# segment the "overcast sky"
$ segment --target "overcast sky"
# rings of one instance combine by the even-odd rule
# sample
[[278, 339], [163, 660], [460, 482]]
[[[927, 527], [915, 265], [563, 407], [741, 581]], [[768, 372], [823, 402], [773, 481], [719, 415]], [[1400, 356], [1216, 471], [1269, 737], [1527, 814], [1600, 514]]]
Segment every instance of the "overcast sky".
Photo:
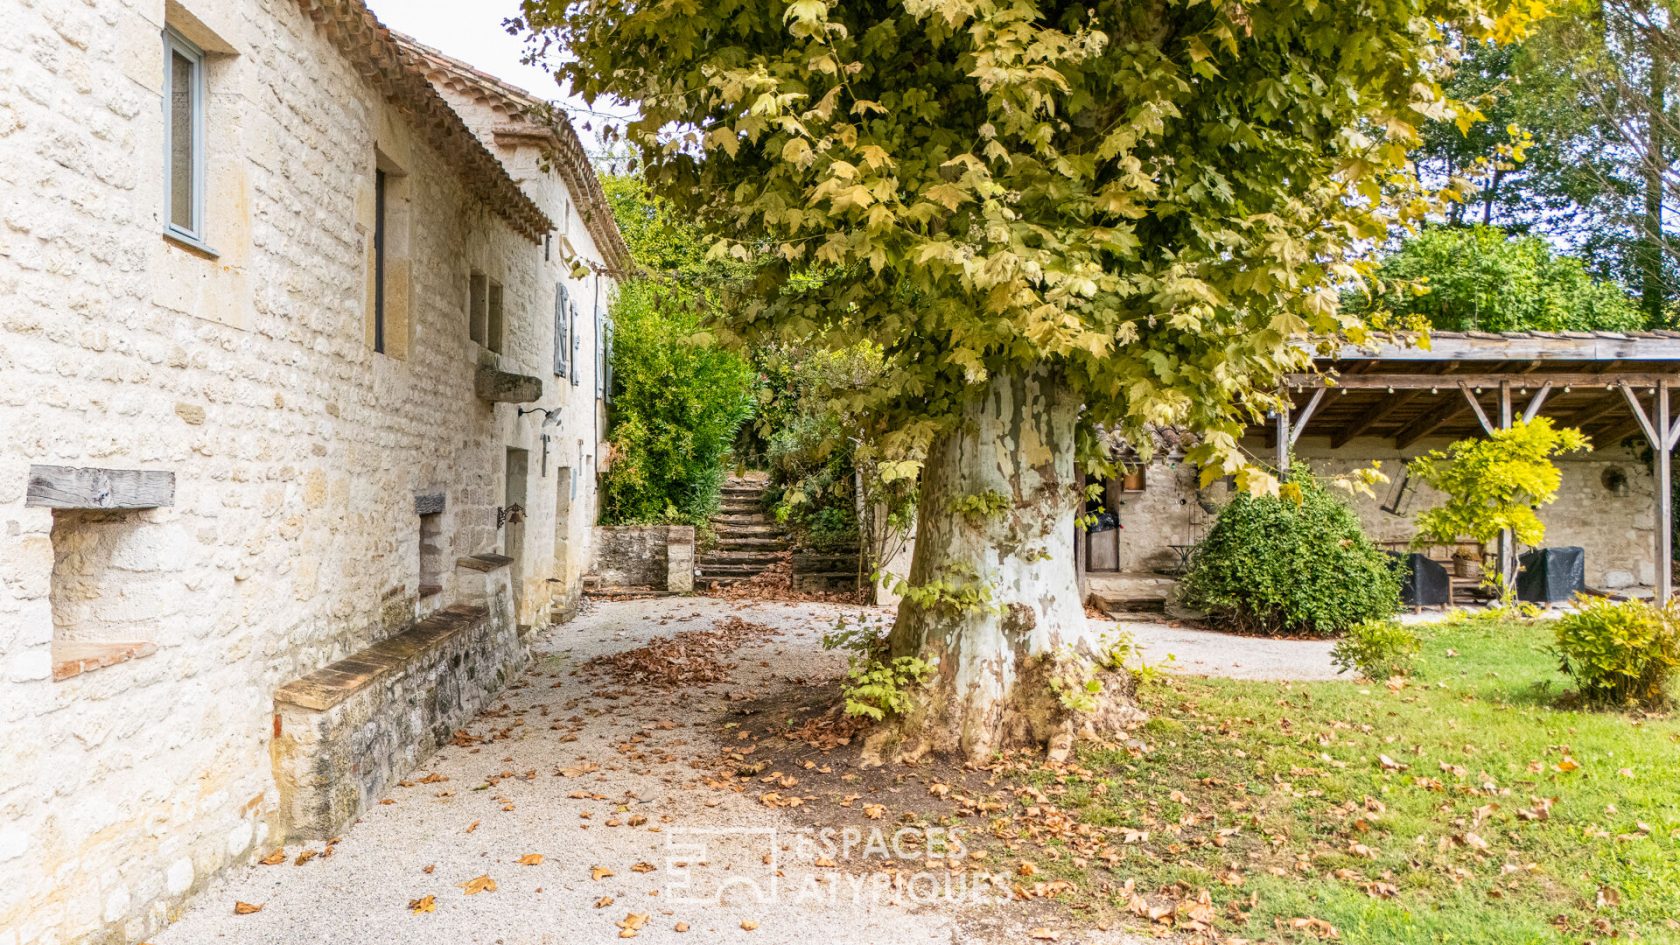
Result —
[[550, 74], [540, 68], [521, 63], [522, 39], [508, 34], [501, 23], [518, 12], [519, 0], [367, 0], [369, 6], [385, 25], [546, 100], [562, 100], [573, 113], [573, 122], [591, 152], [601, 148], [595, 135], [584, 128], [585, 123], [600, 125], [599, 121], [590, 122], [581, 99], [567, 96]]

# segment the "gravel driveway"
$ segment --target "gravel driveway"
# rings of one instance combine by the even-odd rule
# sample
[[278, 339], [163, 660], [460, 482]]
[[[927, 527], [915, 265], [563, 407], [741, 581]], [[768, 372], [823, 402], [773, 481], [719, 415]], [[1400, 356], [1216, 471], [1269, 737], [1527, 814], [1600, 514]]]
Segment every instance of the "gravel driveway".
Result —
[[[732, 705], [776, 687], [842, 672], [844, 660], [820, 649], [820, 637], [843, 614], [855, 617], [864, 609], [830, 604], [734, 602], [699, 597], [596, 603], [573, 622], [538, 633], [530, 668], [492, 709], [465, 727], [477, 742], [446, 747], [343, 833], [339, 843], [287, 847], [285, 862], [235, 869], [211, 884], [154, 945], [203, 945], [220, 942], [326, 945], [575, 945], [633, 938], [654, 942], [820, 943], [842, 945], [1027, 941], [1050, 920], [1060, 942], [1137, 943], [1122, 933], [1080, 928], [1071, 918], [1033, 910], [862, 890], [854, 874], [836, 870], [789, 832], [785, 813], [710, 781], [703, 760], [716, 754]], [[727, 678], [679, 688], [624, 687], [579, 667], [592, 657], [620, 652], [677, 631], [710, 629], [731, 615], [781, 631], [752, 639], [735, 652]], [[1320, 644], [1242, 640], [1152, 624], [1130, 625], [1153, 660], [1173, 651], [1178, 671], [1322, 679], [1334, 673]], [[235, 915], [236, 902], [262, 909]]]

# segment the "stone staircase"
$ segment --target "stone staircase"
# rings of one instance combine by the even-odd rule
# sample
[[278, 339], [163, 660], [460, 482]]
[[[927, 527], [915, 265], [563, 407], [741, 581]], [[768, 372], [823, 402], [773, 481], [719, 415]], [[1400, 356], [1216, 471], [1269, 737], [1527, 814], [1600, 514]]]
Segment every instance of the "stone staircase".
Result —
[[828, 551], [793, 550], [789, 537], [766, 511], [764, 494], [767, 483], [763, 473], [732, 476], [723, 484], [720, 511], [710, 520], [717, 539], [712, 548], [698, 558], [698, 587], [725, 586], [747, 581], [779, 567], [786, 576], [787, 585], [795, 592], [830, 592], [855, 590], [858, 584], [856, 549]]
[[764, 495], [766, 480], [761, 476], [731, 476], [723, 485], [720, 511], [710, 520], [718, 540], [699, 560], [699, 585], [704, 586], [733, 584], [754, 578], [778, 564], [789, 549], [788, 538], [765, 510]]
[[717, 543], [699, 559], [699, 587], [726, 587], [780, 568], [785, 585], [796, 592], [846, 592], [857, 589], [857, 547], [818, 551], [795, 548], [784, 531], [764, 509], [764, 473], [749, 473], [744, 476], [732, 476], [724, 482], [721, 505], [712, 519], [712, 528], [717, 534]]

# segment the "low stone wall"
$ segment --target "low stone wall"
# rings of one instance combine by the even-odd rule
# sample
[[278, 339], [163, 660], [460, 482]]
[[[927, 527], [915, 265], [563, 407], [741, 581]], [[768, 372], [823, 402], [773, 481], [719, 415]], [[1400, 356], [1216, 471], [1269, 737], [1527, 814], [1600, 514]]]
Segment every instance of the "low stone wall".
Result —
[[282, 686], [275, 694], [275, 724], [272, 756], [286, 838], [321, 839], [335, 834], [451, 738], [457, 727], [475, 715], [502, 690], [526, 660], [506, 593], [496, 593], [485, 603], [451, 606], [384, 641]]
[[595, 529], [593, 573], [601, 589], [649, 589], [674, 593], [690, 593], [694, 587], [695, 553], [695, 531], [692, 526], [599, 526]]

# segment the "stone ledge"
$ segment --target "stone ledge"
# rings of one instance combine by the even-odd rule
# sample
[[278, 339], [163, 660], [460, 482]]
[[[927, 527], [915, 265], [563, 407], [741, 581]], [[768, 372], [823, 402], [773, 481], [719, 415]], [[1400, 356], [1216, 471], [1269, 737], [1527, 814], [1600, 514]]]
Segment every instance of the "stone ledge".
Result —
[[121, 642], [117, 643], [67, 643], [55, 644], [52, 649], [52, 673], [54, 681], [62, 681], [84, 673], [155, 654], [158, 648], [155, 644], [147, 642]]
[[271, 761], [280, 798], [280, 841], [333, 837], [453, 736], [460, 727], [489, 705], [528, 659], [511, 616], [511, 594], [504, 579], [483, 607], [456, 605], [383, 642], [287, 684], [275, 693]]
[[514, 559], [508, 556], [492, 553], [486, 553], [460, 557], [456, 561], [458, 567], [483, 572], [488, 572], [511, 565]]
[[447, 608], [384, 641], [283, 685], [275, 693], [275, 701], [320, 711], [338, 705], [386, 674], [402, 670], [417, 656], [444, 643], [486, 615], [486, 607], [457, 606]]
[[491, 366], [480, 366], [475, 376], [475, 393], [481, 399], [492, 402], [509, 403], [530, 403], [540, 399], [544, 390], [540, 378], [503, 371]]
[[431, 493], [415, 494], [415, 513], [421, 516], [442, 513], [446, 506], [446, 495], [440, 491]]

